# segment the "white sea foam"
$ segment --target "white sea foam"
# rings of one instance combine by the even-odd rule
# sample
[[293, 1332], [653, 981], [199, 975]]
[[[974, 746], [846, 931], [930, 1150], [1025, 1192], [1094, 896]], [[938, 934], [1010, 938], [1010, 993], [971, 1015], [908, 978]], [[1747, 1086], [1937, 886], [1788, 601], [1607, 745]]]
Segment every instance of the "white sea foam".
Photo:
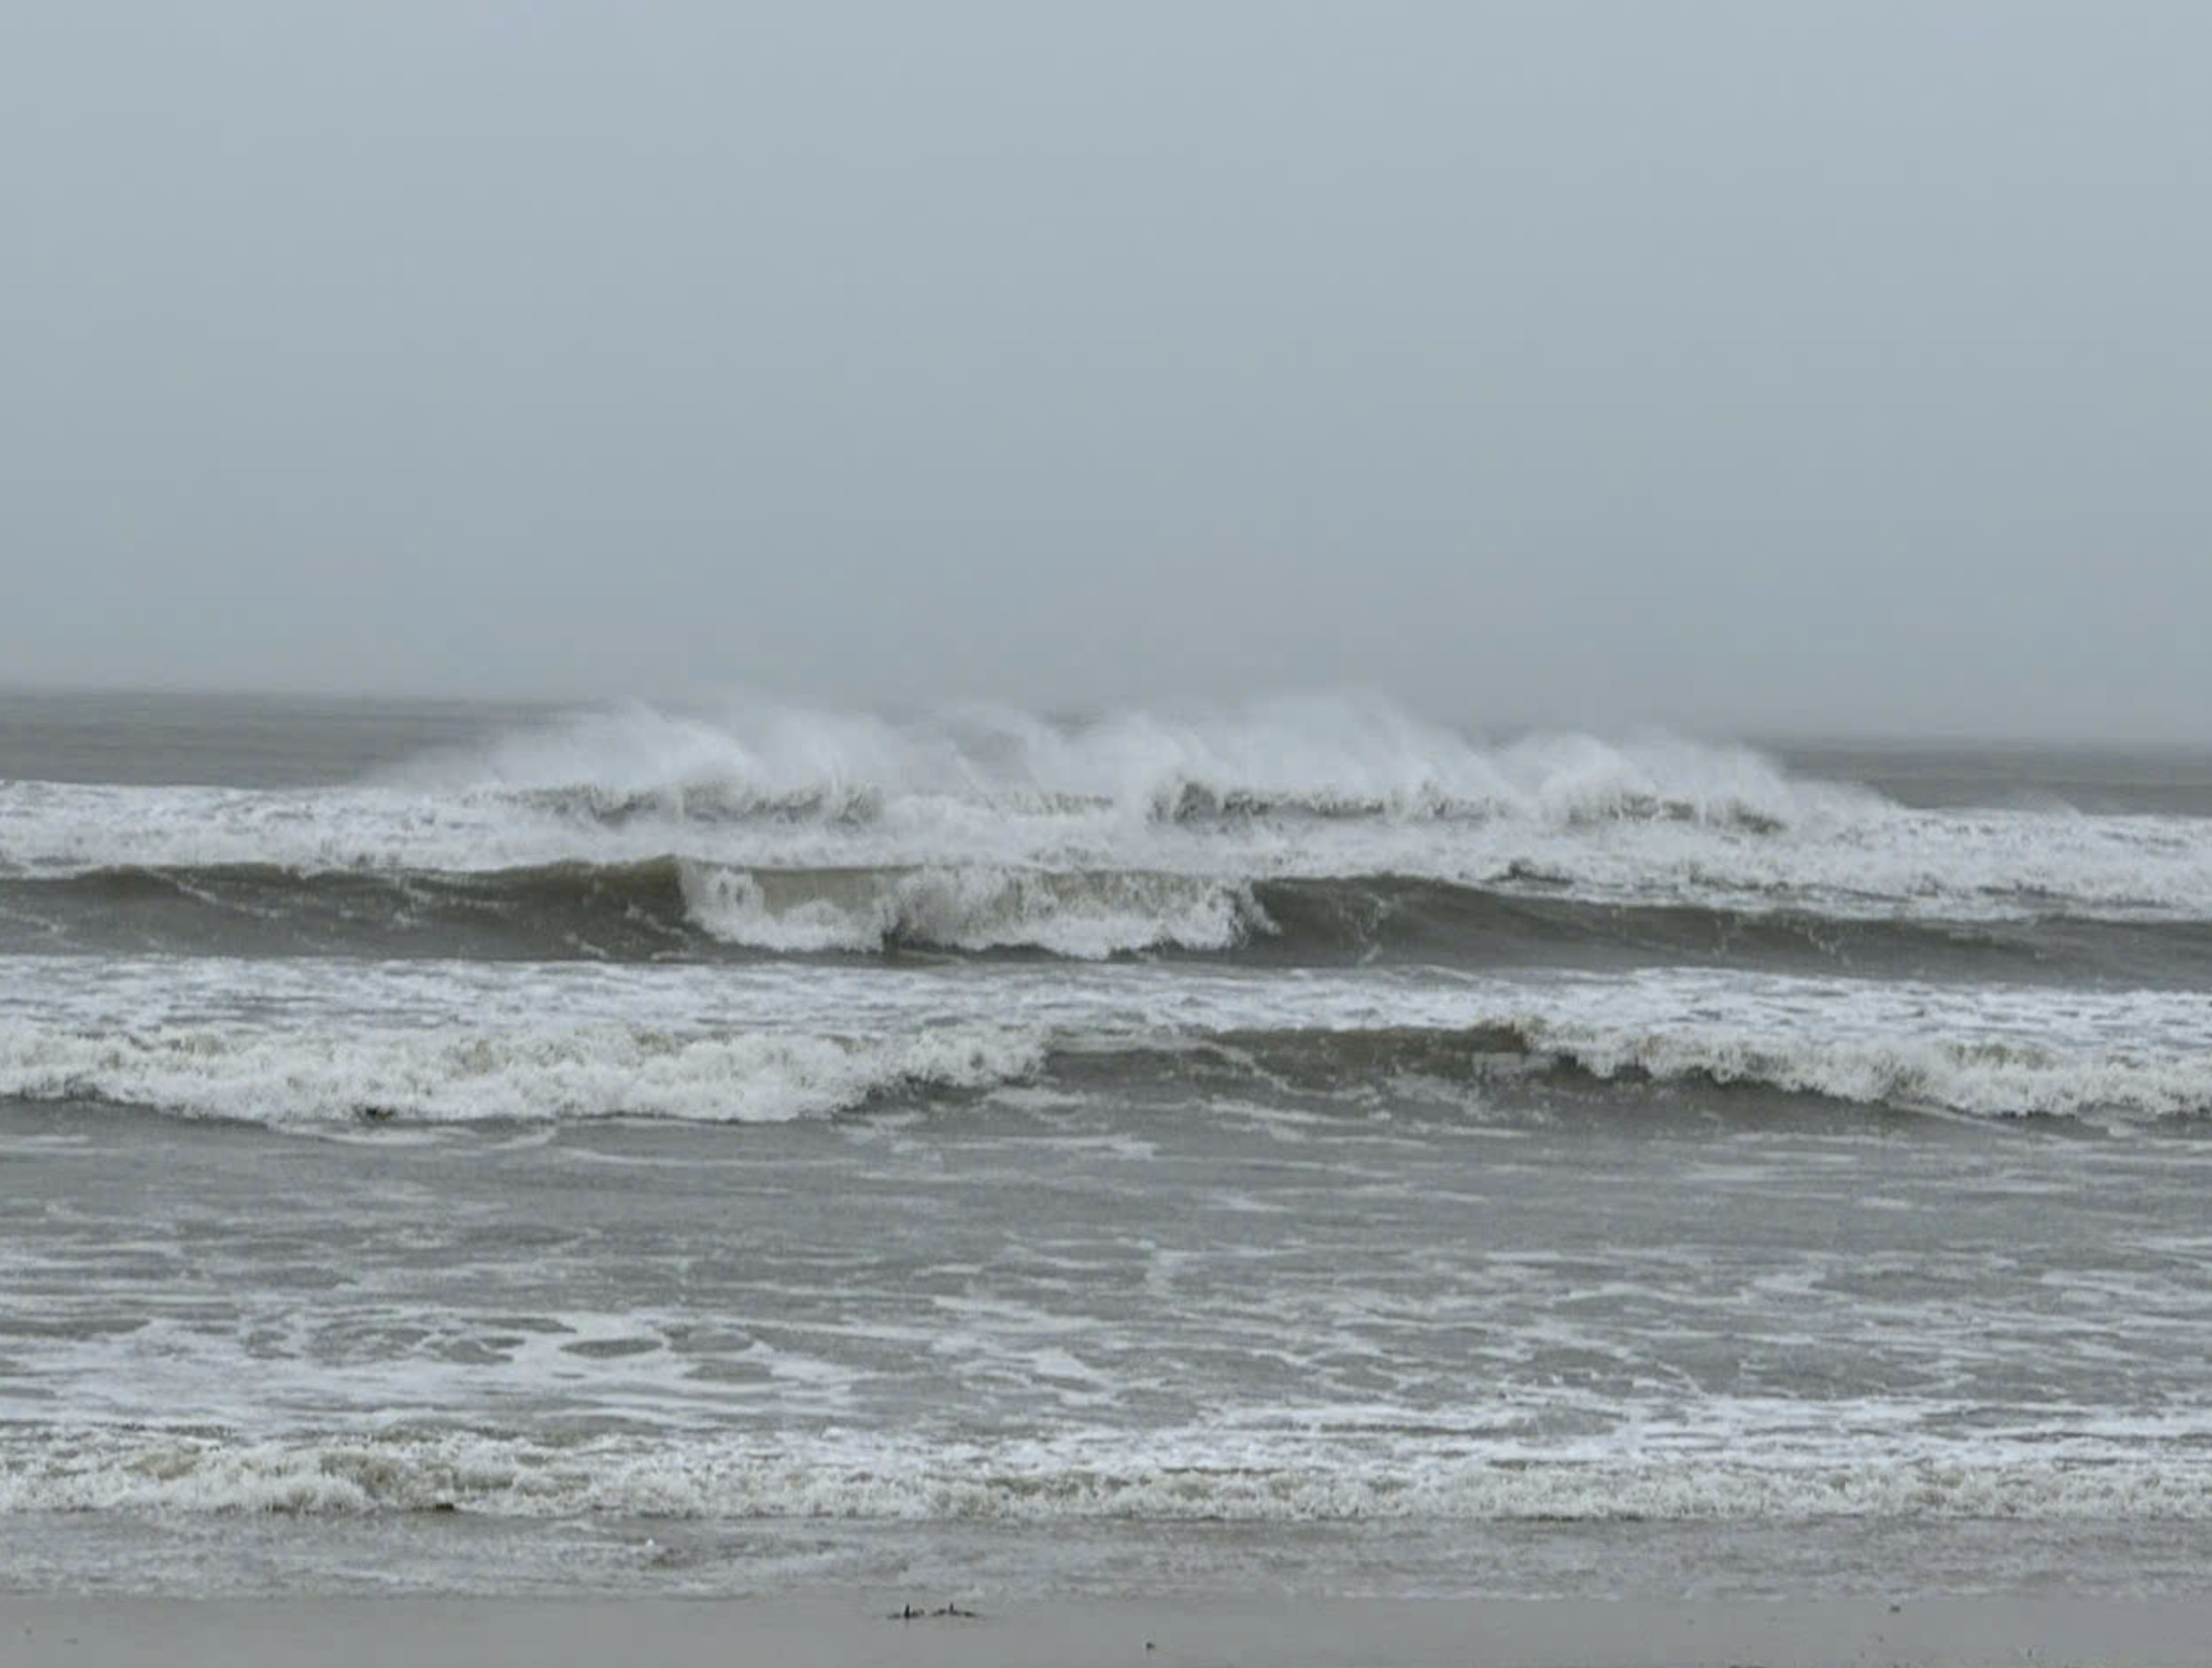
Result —
[[1170, 1435], [980, 1445], [901, 1443], [894, 1438], [604, 1438], [560, 1446], [463, 1433], [254, 1439], [129, 1430], [82, 1432], [58, 1445], [13, 1438], [0, 1480], [0, 1514], [82, 1510], [330, 1513], [454, 1508], [493, 1516], [541, 1517], [586, 1514], [722, 1519], [770, 1517], [1049, 1522], [1117, 1518], [1276, 1524], [1383, 1519], [1781, 1520], [1819, 1517], [2212, 1520], [2212, 1461], [2172, 1451], [2131, 1456], [2037, 1454], [1994, 1444], [1933, 1446], [1923, 1452], [1826, 1454], [1798, 1461], [1702, 1453], [1585, 1458], [1489, 1457], [1414, 1446], [1386, 1453], [1346, 1445], [1180, 1443]]
[[[1616, 743], [1564, 735], [1485, 746], [1376, 703], [1320, 701], [1261, 706], [1180, 722], [1141, 713], [1068, 726], [1015, 713], [966, 712], [908, 722], [752, 705], [706, 717], [633, 708], [591, 713], [414, 763], [370, 783], [313, 791], [0, 783], [0, 875], [55, 875], [121, 865], [265, 864], [303, 870], [417, 869], [471, 873], [553, 862], [627, 863], [669, 854], [730, 870], [870, 869], [1000, 877], [978, 921], [954, 911], [954, 942], [1069, 942], [1077, 955], [1110, 947], [1209, 941], [1223, 904], [1174, 892], [1099, 905], [1086, 925], [1050, 882], [1012, 882], [1020, 873], [1171, 875], [1233, 891], [1266, 877], [1393, 874], [1508, 886], [1531, 885], [1593, 899], [1803, 908], [1844, 916], [2017, 916], [2050, 912], [2212, 920], [2212, 819], [2011, 808], [1927, 810], [1899, 807], [1859, 786], [1795, 777], [1755, 752], [1660, 737]], [[859, 945], [898, 930], [916, 899], [750, 916], [736, 898], [708, 907], [709, 920], [798, 944]]]

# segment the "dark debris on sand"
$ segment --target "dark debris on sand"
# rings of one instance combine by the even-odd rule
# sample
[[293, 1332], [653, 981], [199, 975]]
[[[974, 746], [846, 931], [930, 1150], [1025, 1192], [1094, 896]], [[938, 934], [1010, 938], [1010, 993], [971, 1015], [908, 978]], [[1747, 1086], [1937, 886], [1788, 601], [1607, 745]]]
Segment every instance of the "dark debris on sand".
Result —
[[961, 1619], [976, 1619], [978, 1613], [975, 1610], [949, 1602], [934, 1610], [917, 1607], [910, 1603], [903, 1605], [900, 1611], [891, 1613], [889, 1619], [910, 1622], [914, 1620], [949, 1618]]

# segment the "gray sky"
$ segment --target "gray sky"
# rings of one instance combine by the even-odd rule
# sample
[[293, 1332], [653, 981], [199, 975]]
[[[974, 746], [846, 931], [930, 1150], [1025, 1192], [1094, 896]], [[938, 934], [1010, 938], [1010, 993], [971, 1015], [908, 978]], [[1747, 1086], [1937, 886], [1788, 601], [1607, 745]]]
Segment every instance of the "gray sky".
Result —
[[988, 697], [1051, 707], [1169, 702], [1359, 682], [1451, 719], [1762, 730], [1798, 728], [2212, 737], [2212, 5], [2107, 3], [1388, 4], [833, 4], [15, 0], [0, 32], [0, 680], [583, 696], [737, 687], [837, 706]]

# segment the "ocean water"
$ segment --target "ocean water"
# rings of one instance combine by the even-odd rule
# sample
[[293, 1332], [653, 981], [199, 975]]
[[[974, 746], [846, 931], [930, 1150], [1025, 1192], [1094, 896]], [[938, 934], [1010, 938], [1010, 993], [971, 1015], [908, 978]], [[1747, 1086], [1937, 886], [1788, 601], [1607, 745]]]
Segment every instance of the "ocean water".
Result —
[[1756, 747], [1539, 735], [1487, 740], [1349, 698], [1067, 721], [979, 709], [902, 719], [766, 707], [592, 710], [15, 693], [0, 708], [0, 1582], [152, 1592], [920, 1590], [939, 1595], [1128, 1591], [1653, 1594], [2205, 1590], [2212, 1518], [2212, 756], [2036, 749]]

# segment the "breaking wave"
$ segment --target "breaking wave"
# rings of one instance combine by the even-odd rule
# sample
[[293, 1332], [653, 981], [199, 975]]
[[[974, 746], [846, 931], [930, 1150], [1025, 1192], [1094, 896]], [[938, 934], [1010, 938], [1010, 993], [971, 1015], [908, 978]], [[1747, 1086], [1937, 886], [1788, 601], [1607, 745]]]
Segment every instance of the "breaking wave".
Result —
[[1552, 1012], [1468, 1002], [1465, 1023], [1305, 1024], [1164, 1029], [1133, 1012], [1125, 1026], [884, 1021], [880, 1029], [814, 1033], [792, 1027], [690, 1029], [611, 1022], [352, 1026], [333, 1036], [195, 1024], [146, 1025], [119, 1032], [0, 1018], [0, 1098], [137, 1105], [178, 1115], [299, 1126], [342, 1121], [533, 1122], [627, 1117], [741, 1125], [972, 1098], [977, 1092], [1022, 1084], [1106, 1098], [1153, 1097], [1186, 1108], [1262, 1096], [1312, 1096], [1331, 1107], [1444, 1089], [1502, 1118], [1625, 1086], [1618, 1115], [1650, 1115], [1652, 1084], [1760, 1092], [1758, 1104], [1811, 1100], [1901, 1112], [1997, 1119], [2047, 1117], [2126, 1125], [2212, 1118], [2212, 1088], [2192, 1013], [2141, 1009], [2141, 1034], [2112, 1041], [2040, 1040], [2027, 1033], [1895, 1033], [1874, 1014], [1850, 1028], [1817, 1033], [1761, 1016], [1650, 1017], [1623, 990], [1619, 1018], [1592, 1017], [1603, 997], [1554, 1004]]
[[735, 1123], [774, 1122], [850, 1111], [887, 1097], [975, 1088], [1032, 1076], [1044, 1063], [1042, 1037], [1001, 1026], [952, 1025], [879, 1038], [755, 1031], [707, 1036], [610, 1024], [510, 1032], [453, 1027], [417, 1031], [354, 1030], [332, 1038], [180, 1025], [93, 1035], [24, 1022], [0, 1021], [0, 1095], [34, 1101], [79, 1101], [146, 1107], [185, 1116], [287, 1126], [358, 1119], [440, 1122], [536, 1121], [624, 1117]]

